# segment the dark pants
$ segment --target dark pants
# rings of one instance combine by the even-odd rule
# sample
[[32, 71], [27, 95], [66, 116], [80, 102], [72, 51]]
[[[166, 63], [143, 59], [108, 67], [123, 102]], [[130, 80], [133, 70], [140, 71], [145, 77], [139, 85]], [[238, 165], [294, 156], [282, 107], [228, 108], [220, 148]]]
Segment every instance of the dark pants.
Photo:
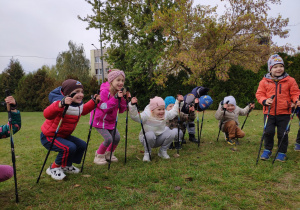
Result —
[[296, 141], [297, 144], [300, 144], [300, 120], [299, 123], [299, 127], [297, 136]]
[[[290, 115], [286, 114], [284, 115], [275, 115], [277, 116], [270, 115], [268, 120], [265, 133], [264, 142], [265, 149], [272, 151], [274, 145], [275, 127], [277, 127], [277, 131], [278, 145], [279, 147], [280, 142], [287, 127], [288, 123], [290, 119]], [[284, 153], [288, 152], [287, 151], [288, 143], [288, 135], [286, 134], [281, 144], [281, 147], [279, 148], [279, 152]], [[264, 123], [267, 115], [265, 113], [264, 118]]]
[[[58, 152], [55, 162], [57, 165], [61, 165], [63, 167], [67, 166], [71, 166], [73, 162], [74, 163], [80, 164], [85, 150], [86, 148], [86, 142], [76, 137], [70, 135], [66, 138], [56, 137], [52, 148], [51, 151], [55, 151]], [[41, 142], [45, 148], [49, 150], [53, 137], [48, 137], [41, 133]]]

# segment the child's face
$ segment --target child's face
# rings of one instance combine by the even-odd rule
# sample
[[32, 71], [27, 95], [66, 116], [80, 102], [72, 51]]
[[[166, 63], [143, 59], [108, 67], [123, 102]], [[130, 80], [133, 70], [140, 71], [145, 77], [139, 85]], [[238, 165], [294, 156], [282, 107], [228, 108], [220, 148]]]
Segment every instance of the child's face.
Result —
[[121, 75], [120, 75], [114, 79], [111, 83], [112, 86], [118, 91], [119, 91], [123, 88], [125, 80], [123, 76]]
[[277, 77], [281, 76], [284, 72], [284, 65], [280, 64], [277, 64], [272, 67], [270, 72], [273, 77]]
[[174, 106], [174, 104], [169, 104], [166, 108], [167, 111], [170, 111]]
[[228, 104], [227, 109], [228, 112], [233, 112], [235, 110], [235, 106], [232, 104]]
[[70, 95], [73, 93], [77, 93], [76, 94], [72, 99], [72, 102], [77, 103], [81, 103], [84, 97], [84, 93], [82, 88], [78, 88], [76, 89], [73, 91], [72, 91]]
[[160, 119], [164, 119], [165, 113], [165, 106], [161, 105], [162, 106], [159, 106], [153, 110], [152, 109], [152, 114], [154, 118]]

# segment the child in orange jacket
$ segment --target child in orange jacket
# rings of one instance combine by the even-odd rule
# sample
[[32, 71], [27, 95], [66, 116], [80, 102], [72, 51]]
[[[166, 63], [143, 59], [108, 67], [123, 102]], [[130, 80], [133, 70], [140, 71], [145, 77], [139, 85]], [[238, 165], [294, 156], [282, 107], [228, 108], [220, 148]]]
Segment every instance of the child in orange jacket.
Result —
[[[263, 105], [264, 107], [263, 111], [265, 120], [268, 112], [268, 107], [266, 106], [271, 106], [269, 117], [266, 128], [265, 132], [264, 145], [265, 149], [262, 154], [260, 158], [263, 160], [267, 160], [270, 158], [274, 144], [275, 127], [277, 127], [278, 146], [285, 130], [290, 118], [292, 102], [297, 102], [298, 107], [300, 103], [298, 100], [300, 93], [299, 87], [294, 78], [291, 77], [285, 72], [283, 59], [279, 55], [275, 54], [269, 58], [268, 63], [268, 69], [269, 73], [265, 75], [263, 79], [260, 81], [259, 86], [256, 93], [256, 97], [259, 103]], [[286, 162], [286, 155], [288, 144], [288, 135], [285, 135], [278, 154], [276, 158], [277, 161]], [[274, 99], [270, 98], [275, 95]]]

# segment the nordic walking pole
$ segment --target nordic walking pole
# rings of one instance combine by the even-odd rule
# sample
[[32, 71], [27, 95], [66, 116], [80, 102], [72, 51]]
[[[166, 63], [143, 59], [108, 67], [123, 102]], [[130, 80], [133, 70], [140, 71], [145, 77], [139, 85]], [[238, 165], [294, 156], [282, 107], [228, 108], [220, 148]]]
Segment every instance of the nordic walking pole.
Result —
[[[223, 117], [220, 123], [218, 137], [217, 136], [217, 141], [218, 143], [220, 133], [222, 126], [225, 115], [226, 109], [224, 108], [222, 109], [224, 110]], [[226, 103], [227, 105], [229, 103], [229, 99]]]
[[250, 108], [247, 114], [242, 126], [241, 129], [242, 130], [250, 113], [252, 111], [251, 104], [255, 103], [253, 102], [248, 104], [250, 105]]
[[200, 145], [200, 141], [202, 132], [203, 122], [204, 118], [204, 114], [205, 110], [203, 110], [202, 119], [200, 131], [200, 135], [198, 144], [198, 148]]
[[[16, 172], [15, 154], [14, 150], [13, 133], [12, 124], [11, 111], [11, 107], [9, 103], [7, 103], [6, 106], [7, 106], [8, 116], [9, 127], [10, 135], [11, 151], [12, 157], [13, 169], [14, 175], [15, 189], [16, 203], [20, 202], [19, 201], [18, 196], [17, 179]], [[9, 90], [5, 90], [6, 97], [11, 96], [10, 92]]]
[[[291, 122], [293, 118], [295, 113], [296, 113], [296, 110], [297, 106], [298, 105], [296, 105], [293, 112], [290, 116], [290, 119], [287, 125], [286, 130], [285, 130], [280, 142], [279, 143], [278, 149], [274, 158], [272, 162], [273, 165], [278, 154], [283, 141], [286, 134], [287, 135], [289, 133]], [[299, 99], [300, 101], [300, 97], [299, 95]], [[297, 100], [296, 103], [297, 104]]]
[[[243, 130], [243, 128], [249, 115], [249, 114], [252, 110], [251, 104], [255, 103], [253, 102], [251, 103], [250, 101], [249, 106], [250, 106], [249, 111], [248, 111], [245, 119], [242, 125], [241, 130]], [[236, 141], [237, 145], [239, 143], [238, 139], [237, 137]]]
[[[38, 178], [36, 183], [38, 183], [43, 170], [45, 165], [47, 161], [47, 159], [53, 146], [55, 140], [58, 133], [60, 127], [62, 123], [64, 117], [68, 109], [69, 105], [67, 104], [66, 104], [61, 118], [58, 125], [53, 138], [50, 146], [46, 156], [42, 167]], [[73, 93], [69, 96], [72, 98], [77, 94], [75, 93]]]
[[[178, 144], [177, 149], [177, 153], [179, 156], [180, 141], [180, 108], [181, 100], [178, 100], [179, 105], [178, 108], [178, 136], [177, 140]], [[181, 95], [181, 90], [179, 90], [179, 94]]]
[[[91, 97], [94, 99], [95, 103], [93, 114], [92, 120], [90, 125], [88, 137], [87, 141], [87, 145], [85, 150], [82, 163], [81, 172], [81, 173], [83, 172], [83, 168], [84, 164], [87, 151], [88, 147], [91, 134], [92, 128], [93, 123], [96, 109], [97, 107], [96, 98], [93, 98], [94, 96]], [[97, 95], [99, 95], [100, 91], [101, 90], [97, 90]]]
[[[269, 106], [267, 115], [265, 121], [264, 125], [263, 134], [261, 140], [259, 149], [257, 158], [256, 162], [256, 166], [258, 163], [259, 157], [262, 145], [264, 138], [265, 133], [268, 120], [268, 119], [270, 112], [271, 106], [272, 104], [269, 105]], [[274, 95], [270, 98], [272, 99], [276, 96]]]
[[198, 142], [198, 149], [200, 146], [200, 138], [199, 123], [199, 102], [196, 104], [197, 108], [197, 128]]
[[[115, 125], [115, 127], [113, 131], [113, 136], [111, 145], [111, 149], [110, 156], [108, 164], [108, 170], [110, 169], [111, 161], [113, 150], [113, 148], [115, 140], [116, 128], [117, 130], [118, 116], [120, 107], [121, 99], [122, 98], [118, 97], [118, 107], [116, 120]], [[122, 91], [125, 89], [123, 88], [120, 90]]]
[[143, 134], [145, 139], [147, 150], [149, 154], [149, 156], [150, 162], [152, 160], [150, 150], [149, 152], [149, 147], [148, 142], [146, 137], [145, 132], [143, 125], [141, 116], [137, 103], [133, 104], [131, 104], [136, 106], [140, 121]]
[[130, 95], [129, 88], [128, 86], [126, 89], [126, 102], [127, 106], [126, 117], [126, 121], [125, 136], [125, 165], [127, 161], [127, 143], [128, 127], [128, 108], [129, 110], [128, 104], [130, 100], [130, 97], [127, 96], [128, 92]]

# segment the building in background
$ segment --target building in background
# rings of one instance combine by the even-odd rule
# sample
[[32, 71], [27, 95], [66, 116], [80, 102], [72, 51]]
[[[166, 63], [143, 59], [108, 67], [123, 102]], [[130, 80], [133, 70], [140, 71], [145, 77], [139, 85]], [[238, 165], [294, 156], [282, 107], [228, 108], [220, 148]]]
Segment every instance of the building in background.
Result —
[[[90, 50], [91, 62], [91, 73], [90, 71], [91, 76], [96, 76], [96, 77], [99, 83], [100, 80], [102, 80], [102, 71], [101, 54], [101, 50], [99, 49], [92, 49], [94, 50]], [[104, 77], [105, 80], [107, 77], [108, 71], [110, 67], [108, 63], [103, 59]], [[103, 48], [103, 55], [105, 55], [106, 51], [107, 50]]]

